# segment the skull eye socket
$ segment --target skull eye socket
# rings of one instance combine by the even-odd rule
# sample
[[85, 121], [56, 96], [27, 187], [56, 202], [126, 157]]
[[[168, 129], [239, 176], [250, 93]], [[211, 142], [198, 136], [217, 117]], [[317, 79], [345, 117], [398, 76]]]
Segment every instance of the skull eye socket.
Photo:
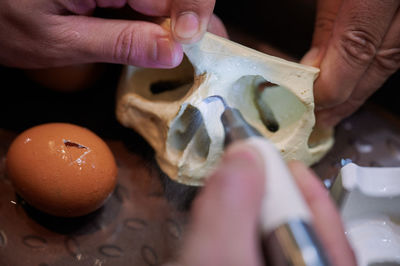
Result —
[[194, 82], [194, 70], [192, 65], [185, 56], [181, 64], [175, 68], [171, 69], [161, 69], [139, 68], [134, 68], [130, 78], [128, 82], [130, 82], [129, 86], [133, 92], [146, 99], [153, 102], [172, 102], [180, 100], [188, 93]]
[[171, 91], [179, 88], [180, 87], [191, 83], [190, 81], [174, 80], [164, 80], [166, 81], [161, 80], [153, 83], [150, 85], [150, 89], [151, 93], [155, 94], [159, 94], [167, 91]]
[[[270, 122], [272, 126], [277, 125], [277, 130], [274, 131], [270, 130], [273, 132], [277, 131], [280, 128], [288, 127], [293, 124], [300, 120], [306, 111], [306, 108], [299, 98], [288, 89], [282, 86], [275, 84], [268, 83], [268, 86], [262, 85], [264, 87], [262, 91], [255, 94], [255, 97], [258, 98], [258, 102], [260, 102], [269, 107], [273, 115], [274, 116], [270, 115], [272, 122]], [[262, 117], [268, 114], [267, 110], [260, 108], [260, 116]], [[266, 124], [267, 128], [270, 129], [269, 125]]]
[[234, 83], [227, 96], [229, 103], [240, 111], [244, 117], [250, 124], [259, 130], [263, 130], [269, 136], [275, 135], [278, 137], [275, 133], [282, 132], [290, 132], [292, 128], [302, 117], [305, 113], [307, 109], [303, 102], [289, 89], [277, 84], [271, 83], [261, 76], [255, 75], [247, 75], [241, 77]]

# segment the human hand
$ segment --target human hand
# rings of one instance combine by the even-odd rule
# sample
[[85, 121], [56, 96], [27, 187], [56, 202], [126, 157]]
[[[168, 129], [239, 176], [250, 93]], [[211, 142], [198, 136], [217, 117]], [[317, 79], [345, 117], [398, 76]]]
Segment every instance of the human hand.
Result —
[[[0, 64], [13, 67], [36, 68], [60, 66], [96, 62], [103, 62], [127, 64], [145, 67], [170, 68], [178, 65], [182, 59], [183, 55], [181, 43], [195, 42], [200, 38], [209, 26], [211, 31], [221, 35], [226, 35], [223, 25], [212, 13], [215, 0], [94, 0], [1, 0], [0, 5]], [[171, 17], [171, 31], [155, 23], [141, 21], [106, 19], [90, 17], [95, 8], [121, 8], [127, 4], [134, 10], [147, 16], [162, 17]]]
[[315, 84], [314, 88], [316, 107], [317, 125], [324, 128], [332, 127], [355, 111], [365, 102], [367, 98], [383, 84], [388, 77], [400, 68], [400, 2], [396, 0], [333, 0], [329, 1], [319, 0], [317, 6], [317, 14], [313, 39], [312, 47], [302, 60], [302, 63], [320, 67], [321, 73]]
[[[176, 265], [211, 265], [225, 266], [246, 265], [252, 266], [263, 265], [261, 254], [259, 248], [258, 227], [259, 217], [264, 190], [264, 182], [269, 180], [264, 178], [262, 159], [250, 146], [236, 145], [228, 149], [218, 170], [211, 176], [203, 190], [195, 201], [192, 210], [192, 218], [180, 257]], [[297, 161], [289, 164], [292, 173], [311, 210], [315, 229], [333, 264], [343, 266], [356, 264], [354, 255], [345, 236], [339, 215], [327, 191], [313, 173], [305, 166]]]

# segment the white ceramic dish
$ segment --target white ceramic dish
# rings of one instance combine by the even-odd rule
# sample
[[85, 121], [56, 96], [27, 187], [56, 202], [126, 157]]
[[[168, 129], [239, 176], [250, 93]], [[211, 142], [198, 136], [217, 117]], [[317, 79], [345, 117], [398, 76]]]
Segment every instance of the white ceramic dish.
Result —
[[353, 163], [348, 163], [342, 167], [338, 177], [331, 190], [332, 195], [339, 205], [342, 218], [345, 226], [346, 234], [354, 250], [359, 265], [400, 265], [400, 168], [380, 167], [361, 167]]

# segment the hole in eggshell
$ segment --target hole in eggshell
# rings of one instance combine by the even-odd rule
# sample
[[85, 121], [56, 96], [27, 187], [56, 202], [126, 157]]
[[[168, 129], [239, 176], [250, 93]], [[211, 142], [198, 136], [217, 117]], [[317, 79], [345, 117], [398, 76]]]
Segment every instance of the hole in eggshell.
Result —
[[67, 140], [63, 139], [63, 142], [66, 147], [74, 147], [82, 149], [88, 149], [88, 148], [80, 144]]

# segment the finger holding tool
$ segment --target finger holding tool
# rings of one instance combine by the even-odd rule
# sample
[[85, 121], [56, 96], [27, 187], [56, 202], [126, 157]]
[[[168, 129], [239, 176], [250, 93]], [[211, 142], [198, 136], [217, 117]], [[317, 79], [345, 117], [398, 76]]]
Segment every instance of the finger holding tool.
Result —
[[[197, 107], [200, 111], [205, 108], [223, 108], [221, 119], [225, 133], [225, 148], [234, 143], [239, 142], [246, 142], [256, 149], [264, 160], [265, 170], [265, 174], [268, 178], [260, 216], [260, 229], [262, 248], [267, 265], [295, 265], [320, 266], [331, 265], [321, 244], [312, 226], [312, 218], [311, 213], [304, 199], [280, 154], [272, 143], [266, 139], [256, 130], [246, 122], [238, 110], [233, 108], [229, 107], [222, 97], [218, 96], [210, 96], [203, 100], [201, 104]], [[219, 107], [211, 106], [213, 105], [220, 105]]]

